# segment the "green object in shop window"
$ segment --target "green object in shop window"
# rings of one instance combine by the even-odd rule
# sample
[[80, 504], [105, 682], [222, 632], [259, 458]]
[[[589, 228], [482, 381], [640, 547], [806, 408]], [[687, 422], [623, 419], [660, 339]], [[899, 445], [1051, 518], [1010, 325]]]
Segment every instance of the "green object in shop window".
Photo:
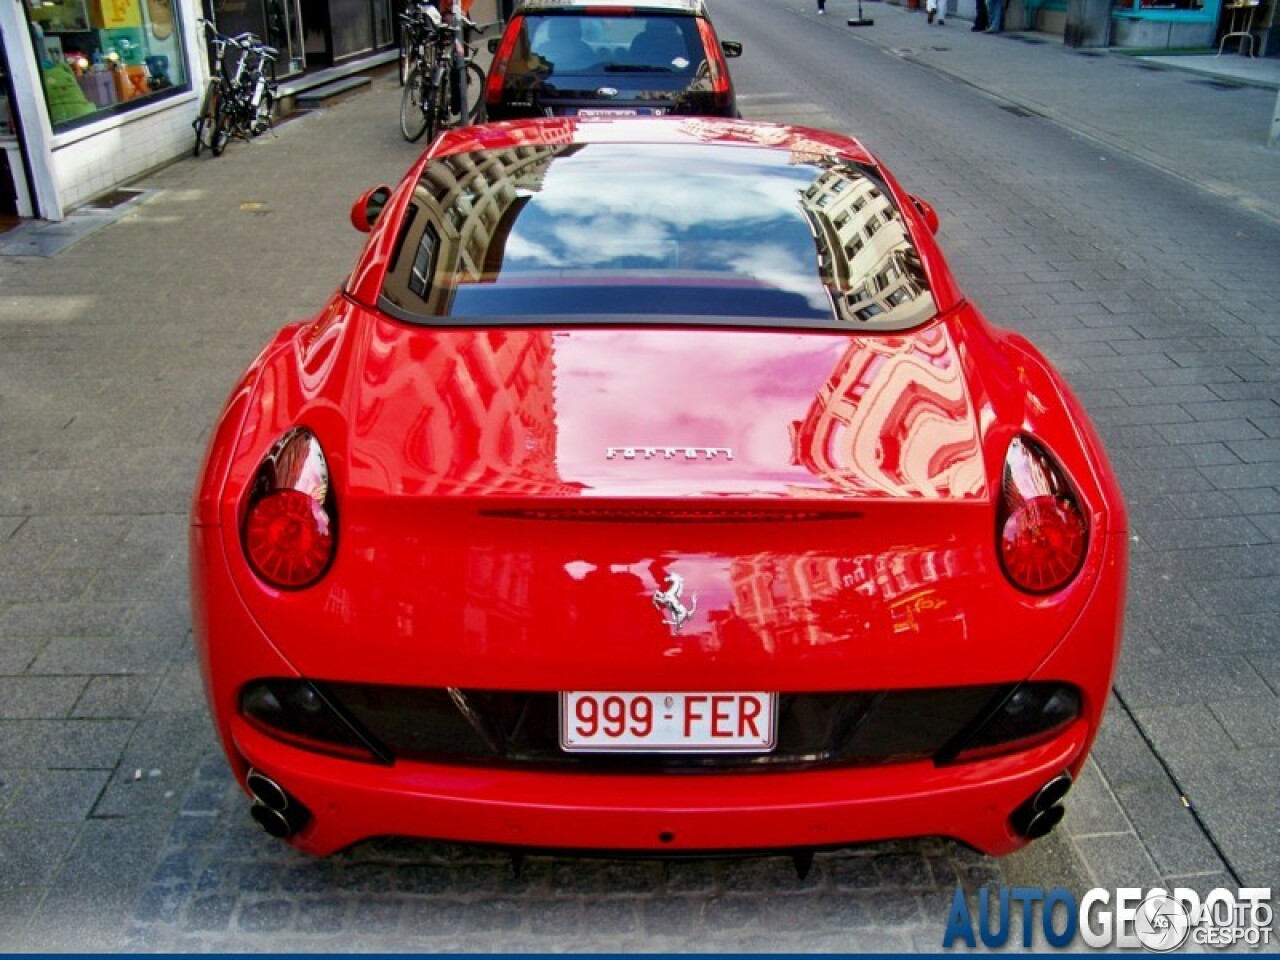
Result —
[[89, 101], [78, 84], [74, 73], [65, 62], [42, 68], [42, 78], [51, 122], [55, 124], [80, 117], [96, 111], [97, 107]]

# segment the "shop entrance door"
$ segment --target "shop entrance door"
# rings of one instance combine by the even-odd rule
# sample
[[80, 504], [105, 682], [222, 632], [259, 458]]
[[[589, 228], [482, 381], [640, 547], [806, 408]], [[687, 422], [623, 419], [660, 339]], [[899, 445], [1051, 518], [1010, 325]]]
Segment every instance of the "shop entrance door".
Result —
[[374, 24], [374, 45], [377, 50], [395, 44], [396, 39], [394, 27], [395, 20], [391, 0], [373, 0], [372, 9]]
[[306, 53], [303, 35], [303, 23], [298, 0], [266, 0], [268, 32], [268, 42], [281, 51], [276, 66], [276, 77], [284, 77], [301, 73], [306, 67]]
[[308, 68], [331, 66], [334, 58], [328, 0], [298, 0], [302, 29], [305, 64]]

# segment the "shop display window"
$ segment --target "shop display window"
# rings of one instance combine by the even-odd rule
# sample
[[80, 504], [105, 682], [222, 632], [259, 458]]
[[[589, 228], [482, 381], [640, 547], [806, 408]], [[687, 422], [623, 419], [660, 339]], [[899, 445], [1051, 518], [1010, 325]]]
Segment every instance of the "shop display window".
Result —
[[50, 118], [56, 132], [111, 114], [123, 112], [188, 87], [188, 74], [177, 21], [176, 0], [23, 0]]

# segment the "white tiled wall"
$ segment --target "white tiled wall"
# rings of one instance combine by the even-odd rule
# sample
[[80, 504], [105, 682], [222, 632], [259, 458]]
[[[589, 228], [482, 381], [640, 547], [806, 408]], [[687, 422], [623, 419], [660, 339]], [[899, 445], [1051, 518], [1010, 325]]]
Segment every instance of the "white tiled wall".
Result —
[[198, 106], [196, 95], [190, 95], [166, 104], [163, 108], [142, 116], [123, 115], [110, 127], [53, 149], [53, 173], [62, 208], [66, 211], [116, 187], [145, 172], [183, 155], [191, 150], [194, 136], [192, 125]]

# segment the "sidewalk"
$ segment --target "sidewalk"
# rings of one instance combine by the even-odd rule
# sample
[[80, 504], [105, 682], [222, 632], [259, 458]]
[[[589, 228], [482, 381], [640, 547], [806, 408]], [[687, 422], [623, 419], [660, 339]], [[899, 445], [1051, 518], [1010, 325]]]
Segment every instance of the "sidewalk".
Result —
[[[929, 25], [923, 11], [863, 0], [863, 14], [874, 19], [873, 27], [846, 28], [845, 19], [857, 16], [857, 0], [831, 0], [828, 20], [854, 37], [1050, 119], [1109, 148], [1125, 152], [1271, 219], [1280, 220], [1280, 148], [1268, 149], [1267, 139], [1280, 85], [1280, 59], [1249, 58], [1230, 53], [1219, 56], [1129, 56], [1113, 50], [1078, 50], [1065, 46], [1057, 36], [1033, 32], [973, 33], [969, 22], [952, 17], [945, 26]], [[1180, 83], [1171, 85], [1169, 71], [1178, 71]]]

